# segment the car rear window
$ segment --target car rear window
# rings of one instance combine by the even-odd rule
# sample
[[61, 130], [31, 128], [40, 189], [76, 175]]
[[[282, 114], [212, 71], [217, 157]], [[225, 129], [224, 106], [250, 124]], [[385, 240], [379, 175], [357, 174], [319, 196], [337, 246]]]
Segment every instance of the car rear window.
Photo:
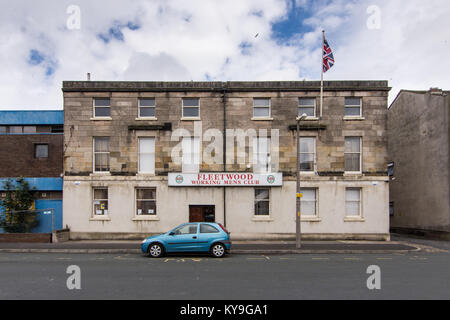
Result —
[[200, 233], [219, 233], [219, 230], [216, 228], [210, 225], [205, 224], [201, 224], [200, 227]]

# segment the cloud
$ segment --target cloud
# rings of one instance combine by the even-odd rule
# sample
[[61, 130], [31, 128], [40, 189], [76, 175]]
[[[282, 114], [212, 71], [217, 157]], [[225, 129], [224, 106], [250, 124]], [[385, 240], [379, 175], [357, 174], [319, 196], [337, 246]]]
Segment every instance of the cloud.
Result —
[[[3, 8], [0, 14], [0, 93], [2, 97], [0, 108], [62, 108], [61, 84], [63, 80], [84, 80], [88, 71], [92, 74], [92, 80], [295, 80], [316, 80], [320, 78], [320, 55], [321, 31], [325, 28], [328, 40], [334, 52], [336, 64], [324, 77], [329, 80], [350, 79], [386, 79], [394, 88], [391, 99], [400, 88], [425, 89], [434, 86], [450, 88], [450, 81], [444, 63], [444, 55], [449, 49], [449, 22], [450, 6], [446, 0], [419, 1], [381, 0], [346, 1], [342, 0], [257, 0], [243, 1], [203, 0], [138, 0], [126, 2], [119, 0], [77, 1], [80, 11], [80, 30], [69, 30], [66, 23], [70, 16], [66, 11], [72, 1], [43, 0], [32, 4], [25, 0], [18, 0]], [[381, 29], [369, 29], [367, 7], [376, 5], [380, 9]]]

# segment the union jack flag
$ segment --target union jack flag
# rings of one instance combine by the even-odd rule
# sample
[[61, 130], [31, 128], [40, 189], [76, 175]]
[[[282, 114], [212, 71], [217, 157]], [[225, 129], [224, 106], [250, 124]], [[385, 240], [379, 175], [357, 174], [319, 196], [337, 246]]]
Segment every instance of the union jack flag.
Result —
[[326, 39], [324, 37], [323, 54], [323, 71], [324, 73], [328, 71], [333, 66], [335, 62], [332, 50], [329, 45]]

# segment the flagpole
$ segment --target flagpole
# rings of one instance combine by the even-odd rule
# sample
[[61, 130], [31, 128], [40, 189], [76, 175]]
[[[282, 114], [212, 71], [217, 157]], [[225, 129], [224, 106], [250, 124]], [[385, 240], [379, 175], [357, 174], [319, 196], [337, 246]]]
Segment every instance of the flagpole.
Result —
[[323, 29], [322, 34], [322, 44], [321, 51], [322, 55], [321, 64], [321, 82], [320, 101], [320, 120], [322, 117], [323, 99], [323, 74], [324, 76], [323, 67], [323, 57], [325, 37], [325, 32]]

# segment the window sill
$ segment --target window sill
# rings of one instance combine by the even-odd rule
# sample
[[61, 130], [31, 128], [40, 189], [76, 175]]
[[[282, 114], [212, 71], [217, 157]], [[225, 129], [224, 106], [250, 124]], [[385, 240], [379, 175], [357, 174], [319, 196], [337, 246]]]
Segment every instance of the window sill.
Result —
[[344, 116], [343, 120], [346, 121], [361, 121], [365, 120], [365, 118], [361, 116]]
[[253, 216], [251, 220], [254, 222], [270, 222], [275, 221], [269, 216]]
[[302, 218], [301, 216], [301, 221], [304, 222], [321, 222], [322, 220], [321, 218], [312, 216], [308, 217], [309, 216], [303, 216]]
[[344, 222], [365, 222], [365, 219], [361, 217], [345, 217], [344, 220]]
[[[317, 117], [316, 117], [309, 116], [305, 118], [301, 121], [317, 121], [321, 120]], [[299, 121], [300, 119], [300, 117], [296, 117], [296, 121]]]
[[316, 175], [316, 172], [314, 171], [309, 171], [311, 172], [307, 171], [300, 171], [300, 176], [312, 176]]
[[348, 176], [356, 176], [360, 177], [363, 176], [362, 172], [344, 172], [343, 176], [345, 177]]
[[135, 175], [138, 177], [142, 176], [143, 177], [153, 177], [157, 175], [154, 173], [149, 173], [139, 172]]
[[199, 121], [202, 119], [199, 117], [183, 117], [182, 116], [181, 121]]
[[89, 119], [92, 121], [111, 121], [112, 119], [112, 117], [93, 117]]
[[154, 215], [154, 216], [141, 215], [139, 216], [134, 216], [136, 217], [132, 218], [132, 221], [160, 221], [160, 218], [158, 216]]
[[92, 217], [88, 220], [91, 221], [110, 221], [112, 220], [108, 217], [110, 216], [94, 216], [96, 217]]
[[158, 119], [155, 117], [139, 117], [134, 119], [137, 121], [155, 121]]
[[93, 176], [111, 176], [111, 174], [108, 170], [108, 172], [94, 172], [90, 174], [91, 178]]
[[275, 120], [271, 117], [252, 117], [251, 120], [254, 121], [272, 121]]

